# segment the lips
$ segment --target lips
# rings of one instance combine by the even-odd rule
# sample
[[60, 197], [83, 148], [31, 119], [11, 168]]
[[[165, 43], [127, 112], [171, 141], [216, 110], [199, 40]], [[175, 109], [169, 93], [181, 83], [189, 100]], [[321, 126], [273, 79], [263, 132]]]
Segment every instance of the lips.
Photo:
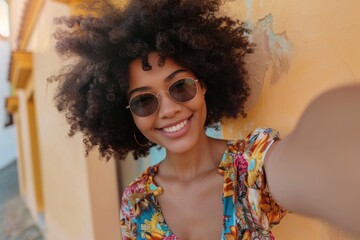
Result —
[[187, 119], [183, 121], [178, 124], [168, 127], [164, 128], [162, 128], [162, 130], [168, 133], [171, 133], [179, 131], [188, 123], [188, 119]]
[[181, 120], [175, 123], [170, 124], [165, 126], [162, 128], [156, 129], [166, 136], [170, 138], [176, 138], [180, 137], [185, 134], [189, 130], [190, 124], [190, 120], [192, 117], [191, 115], [190, 117], [184, 120]]

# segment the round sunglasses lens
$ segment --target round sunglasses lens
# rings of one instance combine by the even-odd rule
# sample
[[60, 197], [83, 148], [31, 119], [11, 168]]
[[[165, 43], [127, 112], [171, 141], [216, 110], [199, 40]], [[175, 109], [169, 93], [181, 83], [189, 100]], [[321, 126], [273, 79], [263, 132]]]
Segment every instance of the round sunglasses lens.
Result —
[[173, 99], [174, 99], [179, 102], [185, 102], [190, 100], [196, 96], [197, 90], [196, 82], [194, 79], [188, 78], [184, 78], [179, 80], [178, 80], [171, 85], [169, 89], [169, 93]]
[[156, 111], [158, 106], [158, 102], [156, 96], [152, 94], [148, 93], [146, 94], [141, 94], [132, 98], [129, 105], [132, 112], [137, 115], [141, 117], [144, 117], [150, 115]]

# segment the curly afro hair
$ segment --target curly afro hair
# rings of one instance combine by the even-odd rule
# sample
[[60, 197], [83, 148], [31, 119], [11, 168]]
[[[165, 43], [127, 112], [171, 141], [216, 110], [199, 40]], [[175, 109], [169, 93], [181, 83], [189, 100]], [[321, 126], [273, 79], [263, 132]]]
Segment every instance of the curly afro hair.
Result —
[[[208, 127], [226, 117], [237, 117], [238, 113], [245, 117], [244, 104], [249, 94], [249, 87], [245, 80], [244, 56], [253, 50], [246, 36], [247, 30], [242, 22], [218, 14], [222, 0], [132, 0], [125, 8], [121, 8], [107, 1], [102, 0], [85, 6], [88, 15], [63, 17], [55, 19], [55, 23], [60, 26], [55, 33], [56, 49], [59, 54], [72, 58], [72, 63], [63, 67], [59, 74], [50, 78], [58, 82], [58, 87], [54, 99], [57, 110], [64, 113], [70, 126], [69, 137], [80, 130], [83, 134], [87, 154], [95, 146], [99, 146], [101, 157], [107, 158], [124, 159], [129, 152], [133, 153], [135, 159], [147, 155], [153, 143], [142, 147], [135, 141], [133, 134], [140, 135], [127, 108], [128, 102], [127, 96], [128, 84], [128, 65], [135, 59], [141, 59], [144, 71], [151, 68], [147, 59], [149, 52], [156, 51], [160, 57], [159, 65], [163, 65], [167, 58], [172, 58], [179, 64], [191, 70], [207, 88], [206, 101], [208, 112], [205, 127]], [[145, 137], [137, 137], [138, 142], [146, 142]]]

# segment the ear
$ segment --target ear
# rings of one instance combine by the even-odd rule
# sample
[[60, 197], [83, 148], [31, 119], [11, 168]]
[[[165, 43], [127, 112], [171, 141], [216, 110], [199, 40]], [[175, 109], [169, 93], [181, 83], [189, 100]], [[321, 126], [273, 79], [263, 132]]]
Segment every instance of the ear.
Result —
[[203, 83], [201, 83], [201, 89], [203, 94], [205, 95], [207, 91], [207, 88], [205, 84]]
[[202, 87], [202, 91], [204, 95], [206, 94], [207, 90], [207, 88], [206, 87]]

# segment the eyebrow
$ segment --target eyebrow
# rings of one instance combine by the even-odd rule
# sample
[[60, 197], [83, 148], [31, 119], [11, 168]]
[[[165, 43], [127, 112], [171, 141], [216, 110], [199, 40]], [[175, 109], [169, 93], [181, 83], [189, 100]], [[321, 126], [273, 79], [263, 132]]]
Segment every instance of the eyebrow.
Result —
[[[187, 72], [187, 70], [185, 69], [179, 69], [175, 71], [168, 76], [163, 80], [166, 82], [168, 82], [174, 79], [177, 74], [181, 72]], [[141, 91], [145, 91], [150, 89], [151, 88], [147, 86], [143, 86], [143, 87], [136, 88], [132, 90], [128, 93], [128, 98], [135, 92]]]

